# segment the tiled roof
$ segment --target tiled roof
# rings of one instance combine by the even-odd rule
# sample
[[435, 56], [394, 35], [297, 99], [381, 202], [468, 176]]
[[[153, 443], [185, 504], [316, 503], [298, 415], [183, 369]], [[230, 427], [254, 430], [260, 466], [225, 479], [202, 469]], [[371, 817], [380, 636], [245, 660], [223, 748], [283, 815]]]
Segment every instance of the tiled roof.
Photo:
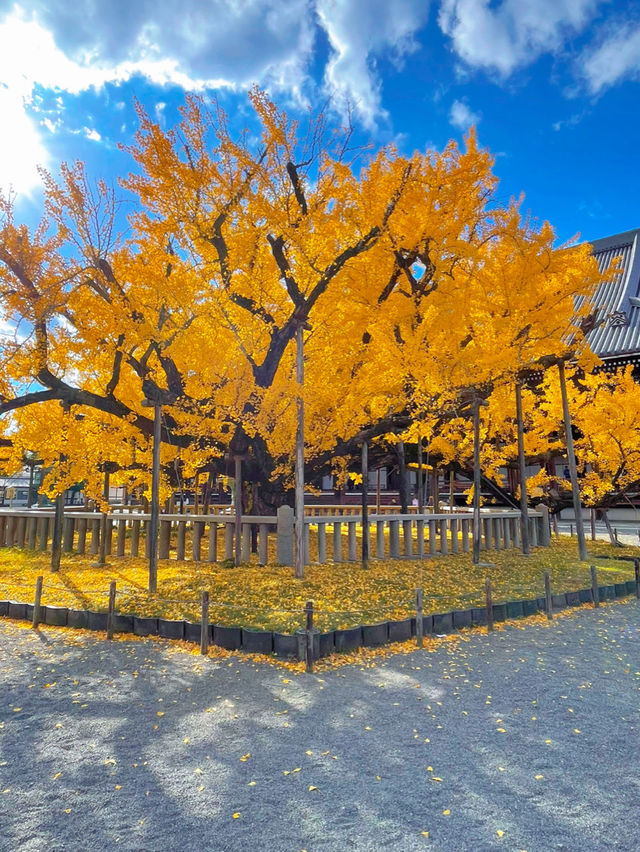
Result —
[[621, 273], [599, 286], [593, 300], [593, 304], [597, 311], [595, 328], [587, 334], [588, 342], [596, 354], [602, 358], [615, 358], [640, 353], [640, 228], [592, 242], [593, 254], [597, 261], [601, 272], [607, 269], [613, 259], [619, 256]]

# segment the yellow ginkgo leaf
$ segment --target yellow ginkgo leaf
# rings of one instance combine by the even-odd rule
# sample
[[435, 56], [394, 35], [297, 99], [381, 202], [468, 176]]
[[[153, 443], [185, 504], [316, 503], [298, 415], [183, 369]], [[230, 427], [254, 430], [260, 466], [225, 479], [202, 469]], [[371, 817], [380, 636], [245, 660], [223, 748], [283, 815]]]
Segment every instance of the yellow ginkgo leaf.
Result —
[[239, 812], [234, 812], [232, 815], [233, 819], [238, 819], [241, 817], [241, 813]]
[[450, 815], [451, 812], [450, 809], [444, 809], [442, 813], [447, 816]]
[[314, 791], [318, 789], [317, 787], [313, 785], [309, 785], [308, 790], [309, 791]]
[[504, 835], [504, 831], [502, 830], [497, 830], [496, 833], [498, 837], [503, 837]]

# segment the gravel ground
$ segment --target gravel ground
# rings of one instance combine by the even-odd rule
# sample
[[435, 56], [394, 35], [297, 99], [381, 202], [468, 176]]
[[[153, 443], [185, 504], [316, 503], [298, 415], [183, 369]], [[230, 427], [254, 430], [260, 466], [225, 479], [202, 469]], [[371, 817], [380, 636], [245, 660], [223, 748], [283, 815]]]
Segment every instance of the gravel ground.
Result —
[[9, 621], [0, 621], [0, 850], [95, 850], [302, 850], [636, 850], [640, 848], [640, 693], [640, 605], [634, 601], [607, 605], [598, 611], [582, 609], [545, 626], [508, 627], [490, 636], [476, 631], [459, 640], [443, 640], [428, 649], [380, 660], [371, 668], [347, 667], [315, 675], [297, 675], [277, 667], [239, 659], [200, 659], [166, 643], [151, 640], [106, 642], [95, 635], [83, 637], [45, 628], [36, 633]]

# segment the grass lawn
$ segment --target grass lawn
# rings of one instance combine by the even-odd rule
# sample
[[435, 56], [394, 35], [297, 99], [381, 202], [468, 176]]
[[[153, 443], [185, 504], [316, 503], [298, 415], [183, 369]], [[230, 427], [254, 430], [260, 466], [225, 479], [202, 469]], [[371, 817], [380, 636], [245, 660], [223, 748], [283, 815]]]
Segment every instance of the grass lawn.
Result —
[[[95, 557], [64, 554], [60, 573], [49, 574], [49, 554], [15, 549], [0, 549], [0, 598], [32, 602], [37, 575], [44, 574], [43, 604], [106, 610], [109, 582], [116, 580], [118, 611], [198, 621], [201, 591], [209, 589], [211, 622], [290, 632], [303, 626], [303, 606], [308, 599], [315, 603], [317, 627], [325, 630], [406, 617], [412, 614], [415, 588], [423, 587], [425, 612], [443, 612], [483, 605], [485, 576], [491, 577], [494, 602], [536, 597], [544, 595], [543, 571], [549, 571], [554, 593], [590, 587], [589, 564], [578, 562], [576, 539], [563, 538], [554, 541], [551, 548], [538, 548], [526, 559], [517, 550], [483, 552], [482, 559], [495, 564], [491, 567], [475, 567], [467, 553], [429, 559], [373, 561], [366, 572], [356, 562], [307, 567], [305, 580], [294, 580], [293, 569], [276, 566], [260, 567], [253, 565], [230, 568], [204, 563], [160, 561], [158, 595], [147, 595], [147, 567], [144, 559], [110, 557], [108, 565], [99, 569], [92, 564]], [[601, 585], [634, 579], [633, 563], [606, 561], [597, 563]], [[588, 542], [591, 555], [640, 555], [640, 547], [613, 548], [605, 542]]]

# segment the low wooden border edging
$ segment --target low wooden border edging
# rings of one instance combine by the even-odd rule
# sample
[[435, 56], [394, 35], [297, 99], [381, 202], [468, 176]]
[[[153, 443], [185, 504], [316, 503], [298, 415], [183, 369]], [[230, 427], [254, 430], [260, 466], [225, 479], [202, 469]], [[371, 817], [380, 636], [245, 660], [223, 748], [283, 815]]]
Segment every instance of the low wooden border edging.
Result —
[[[350, 652], [362, 647], [375, 647], [395, 642], [406, 641], [417, 636], [416, 617], [321, 632], [313, 628], [308, 638], [305, 628], [293, 634], [285, 634], [275, 631], [263, 631], [237, 626], [208, 624], [208, 642], [228, 650], [249, 653], [274, 654], [280, 658], [307, 659], [307, 644], [314, 660], [339, 652]], [[195, 643], [201, 643], [201, 624], [182, 620], [174, 620], [113, 612], [112, 632], [183, 640]], [[444, 635], [460, 629], [489, 624], [487, 606], [422, 615], [422, 635]], [[64, 626], [95, 631], [106, 631], [108, 626], [108, 612], [77, 610], [60, 606], [41, 605], [38, 622], [50, 626]], [[492, 622], [500, 622], [548, 611], [546, 597], [495, 603], [491, 604]], [[588, 588], [551, 595], [551, 611], [558, 611], [594, 601], [594, 588]], [[640, 599], [640, 576], [635, 580], [597, 586], [599, 602], [633, 595]], [[0, 599], [0, 616], [26, 621], [33, 621], [35, 604]]]

